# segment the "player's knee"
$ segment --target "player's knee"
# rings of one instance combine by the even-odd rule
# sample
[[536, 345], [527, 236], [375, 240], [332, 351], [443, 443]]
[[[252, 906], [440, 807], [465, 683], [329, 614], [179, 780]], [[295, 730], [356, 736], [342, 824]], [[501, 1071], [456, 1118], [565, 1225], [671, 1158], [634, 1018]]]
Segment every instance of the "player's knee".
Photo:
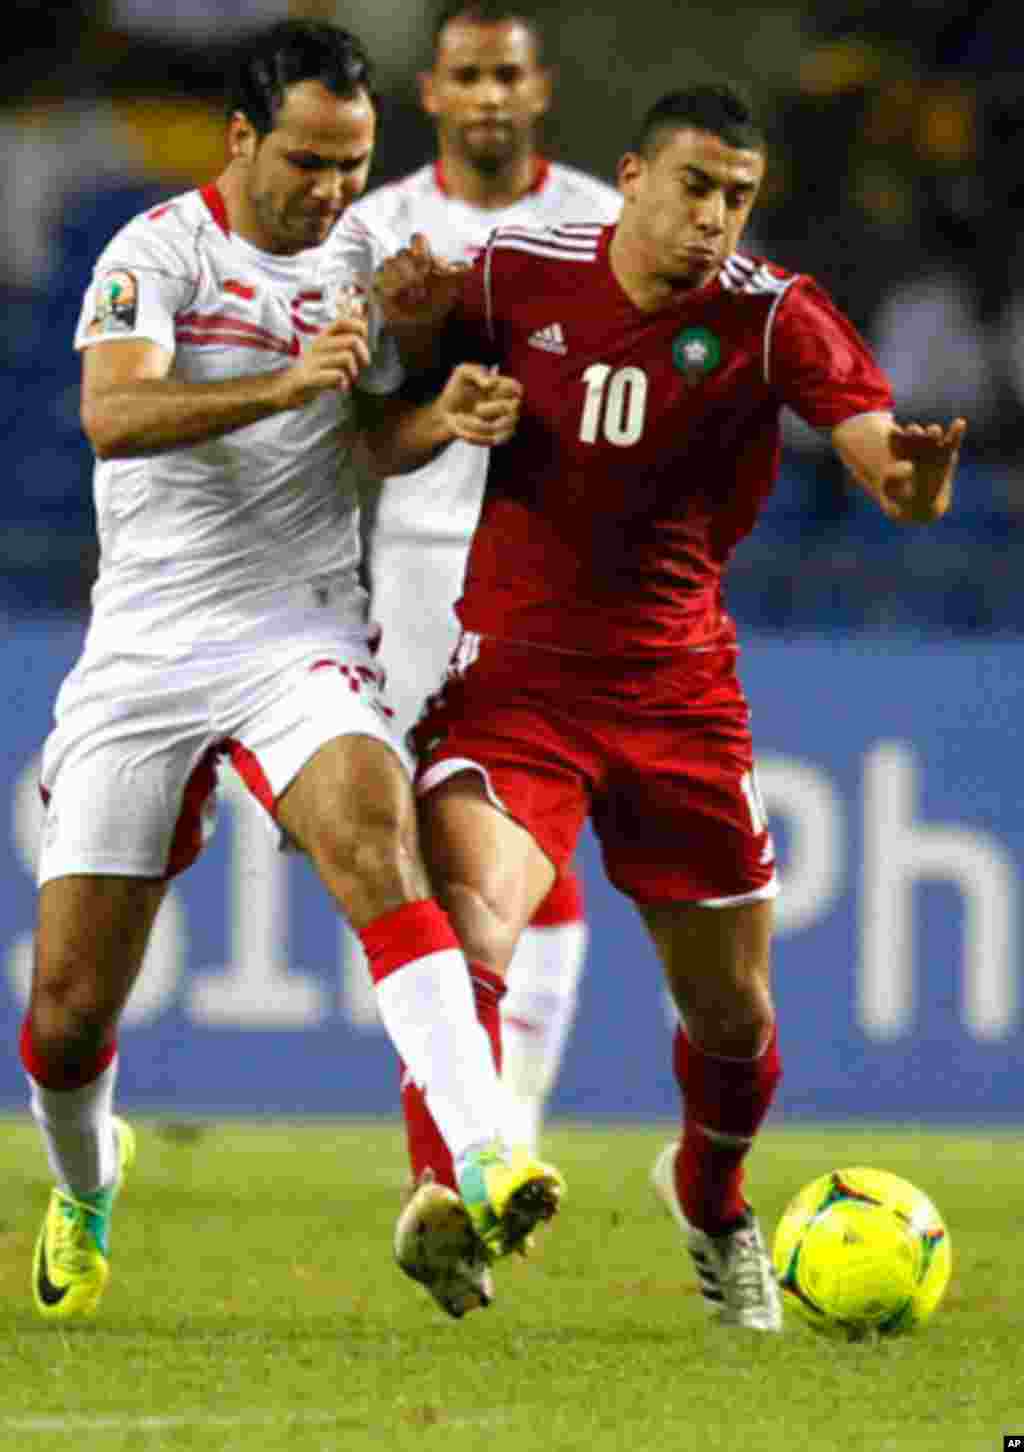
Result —
[[349, 896], [363, 897], [379, 889], [387, 893], [396, 884], [404, 883], [421, 871], [411, 816], [396, 805], [382, 803], [357, 813], [340, 814], [323, 822], [312, 845], [311, 853], [323, 878], [344, 904]]
[[708, 1052], [728, 1057], [749, 1058], [757, 1057], [767, 1045], [774, 1027], [774, 1015], [770, 1003], [740, 1000], [724, 1003], [720, 1000], [686, 1013], [687, 1031], [692, 1039]]
[[693, 984], [686, 1005], [681, 1005], [690, 1037], [708, 1052], [739, 1058], [755, 1057], [763, 1050], [771, 1035], [775, 1020], [775, 1010], [767, 978], [757, 975], [738, 975], [734, 980], [703, 981]]
[[30, 1017], [32, 1041], [41, 1060], [56, 1072], [71, 1073], [81, 1064], [94, 1061], [100, 1054], [116, 1028], [116, 1015], [86, 983], [63, 979], [36, 986], [33, 996]]

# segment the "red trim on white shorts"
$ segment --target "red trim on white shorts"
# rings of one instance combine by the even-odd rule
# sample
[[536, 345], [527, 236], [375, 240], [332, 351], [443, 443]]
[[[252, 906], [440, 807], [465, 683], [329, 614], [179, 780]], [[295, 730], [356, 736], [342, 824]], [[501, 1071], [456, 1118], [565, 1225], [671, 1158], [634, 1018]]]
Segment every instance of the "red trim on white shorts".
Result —
[[180, 810], [167, 860], [164, 876], [170, 878], [183, 872], [198, 857], [203, 845], [202, 821], [204, 805], [215, 789], [217, 748], [210, 748], [193, 769], [185, 786]]
[[276, 800], [268, 779], [258, 759], [251, 750], [235, 740], [228, 740], [224, 745], [224, 749], [236, 771], [253, 796], [273, 816], [276, 811]]

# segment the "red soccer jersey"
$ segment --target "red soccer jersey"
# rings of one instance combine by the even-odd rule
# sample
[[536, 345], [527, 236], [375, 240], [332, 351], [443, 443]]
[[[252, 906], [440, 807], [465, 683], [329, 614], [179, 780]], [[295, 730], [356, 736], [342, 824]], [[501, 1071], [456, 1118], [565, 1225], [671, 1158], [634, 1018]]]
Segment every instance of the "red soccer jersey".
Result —
[[633, 655], [732, 642], [735, 628], [721, 601], [721, 572], [737, 542], [749, 532], [778, 472], [781, 408], [787, 404], [814, 427], [830, 428], [854, 415], [893, 407], [889, 385], [857, 333], [813, 279], [734, 253], [711, 282], [655, 314], [642, 312], [630, 301], [613, 275], [607, 252], [614, 228], [575, 223], [546, 230], [498, 229], [469, 275], [451, 329], [455, 356], [492, 362], [524, 384], [522, 423], [511, 442], [493, 451], [482, 514], [474, 537], [457, 614], [468, 631], [576, 651]]

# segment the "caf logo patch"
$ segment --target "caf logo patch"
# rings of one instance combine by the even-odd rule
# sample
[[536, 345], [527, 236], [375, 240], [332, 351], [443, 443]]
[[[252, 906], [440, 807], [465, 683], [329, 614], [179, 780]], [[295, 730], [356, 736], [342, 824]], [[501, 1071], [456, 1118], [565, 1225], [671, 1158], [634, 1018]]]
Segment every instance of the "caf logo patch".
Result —
[[714, 371], [720, 365], [722, 353], [721, 343], [715, 334], [702, 327], [693, 327], [685, 330], [676, 336], [672, 345], [672, 354], [675, 367], [691, 385], [699, 383], [703, 377]]
[[133, 274], [123, 269], [108, 273], [97, 281], [95, 293], [96, 301], [94, 316], [88, 328], [89, 336], [115, 336], [133, 331], [136, 323], [138, 292], [136, 280]]

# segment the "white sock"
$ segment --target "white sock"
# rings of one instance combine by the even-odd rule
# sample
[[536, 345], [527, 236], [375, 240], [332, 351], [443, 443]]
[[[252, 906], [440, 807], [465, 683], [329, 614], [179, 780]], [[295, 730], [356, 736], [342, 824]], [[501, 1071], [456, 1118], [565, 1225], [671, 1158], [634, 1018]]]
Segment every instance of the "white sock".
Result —
[[112, 1184], [118, 1174], [118, 1152], [112, 1114], [118, 1059], [117, 1055], [92, 1083], [73, 1090], [55, 1090], [46, 1088], [29, 1076], [31, 1112], [42, 1134], [51, 1171], [58, 1187], [75, 1196], [87, 1195]]
[[413, 1081], [421, 1088], [428, 1107], [454, 1159], [458, 1159], [469, 1147], [500, 1138], [505, 1104], [494, 1064], [489, 1038], [478, 1019], [466, 961], [459, 951], [447, 948], [412, 960], [376, 983], [376, 997], [382, 1021]]
[[576, 1010], [579, 982], [587, 945], [587, 924], [577, 921], [527, 928], [521, 938], [508, 970], [506, 994], [501, 1005], [502, 1033], [502, 1077], [506, 1098], [505, 1138], [512, 1143], [538, 1148], [546, 1100], [555, 1083]]

